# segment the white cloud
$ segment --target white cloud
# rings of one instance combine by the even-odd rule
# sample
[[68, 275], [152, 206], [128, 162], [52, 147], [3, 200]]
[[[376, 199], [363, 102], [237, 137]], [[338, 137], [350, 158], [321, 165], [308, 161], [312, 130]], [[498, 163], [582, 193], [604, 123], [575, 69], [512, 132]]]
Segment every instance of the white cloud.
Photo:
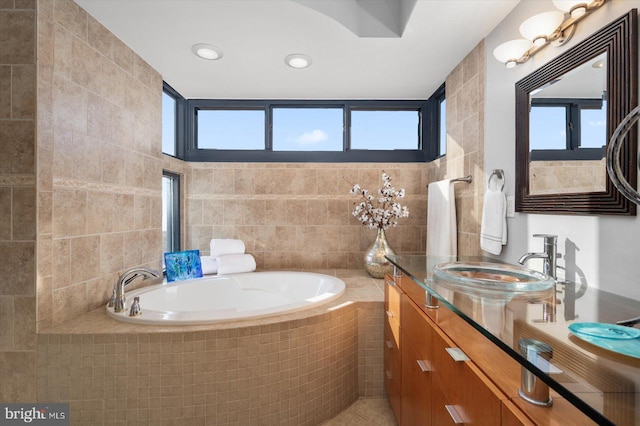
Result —
[[589, 121], [589, 126], [594, 127], [602, 127], [606, 126], [606, 121], [604, 120], [601, 120], [597, 121]]
[[305, 132], [296, 139], [296, 142], [301, 145], [312, 145], [320, 143], [328, 140], [328, 136], [323, 130], [316, 129], [309, 132]]

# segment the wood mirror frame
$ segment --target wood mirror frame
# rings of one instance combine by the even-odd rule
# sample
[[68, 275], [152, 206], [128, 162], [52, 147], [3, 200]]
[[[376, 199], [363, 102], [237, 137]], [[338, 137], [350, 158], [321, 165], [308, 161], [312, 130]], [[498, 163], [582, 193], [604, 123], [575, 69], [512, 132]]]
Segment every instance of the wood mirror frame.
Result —
[[[623, 118], [638, 104], [638, 38], [637, 10], [633, 9], [627, 13], [532, 73], [515, 84], [516, 114], [516, 165], [515, 210], [519, 212], [534, 213], [583, 215], [603, 214], [616, 215], [636, 215], [636, 205], [624, 197], [614, 186], [608, 175], [606, 177], [606, 191], [594, 192], [532, 195], [529, 190], [529, 94], [534, 90], [565, 74], [571, 70], [602, 53], [607, 52], [607, 142]], [[621, 162], [626, 179], [635, 187], [637, 180], [636, 158], [637, 152], [637, 133], [635, 127], [629, 134], [621, 154]]]

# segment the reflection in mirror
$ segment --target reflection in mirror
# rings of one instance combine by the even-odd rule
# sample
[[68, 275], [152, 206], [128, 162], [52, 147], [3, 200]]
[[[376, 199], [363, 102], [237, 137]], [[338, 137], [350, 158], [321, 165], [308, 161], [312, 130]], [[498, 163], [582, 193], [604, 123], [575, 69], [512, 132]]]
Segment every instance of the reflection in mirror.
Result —
[[579, 66], [530, 93], [529, 145], [530, 147], [529, 182], [531, 194], [598, 192], [606, 191], [606, 166], [605, 162], [607, 102], [606, 93], [606, 72], [607, 54], [602, 53]]
[[[597, 214], [636, 215], [636, 207], [617, 190], [606, 173], [605, 158], [606, 147], [613, 131], [638, 102], [637, 10], [633, 9], [517, 82], [515, 86], [516, 104], [516, 187], [515, 208], [517, 212], [556, 214]], [[634, 128], [621, 155], [622, 172], [631, 185], [636, 185], [637, 173], [636, 169], [637, 139]]]

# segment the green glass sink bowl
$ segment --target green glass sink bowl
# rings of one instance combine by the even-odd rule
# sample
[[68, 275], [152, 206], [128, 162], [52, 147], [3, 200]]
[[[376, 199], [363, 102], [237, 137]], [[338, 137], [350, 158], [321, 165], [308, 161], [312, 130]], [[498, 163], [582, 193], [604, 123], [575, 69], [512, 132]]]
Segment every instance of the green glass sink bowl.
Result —
[[462, 290], [466, 289], [488, 291], [522, 293], [544, 291], [555, 285], [554, 279], [545, 274], [515, 265], [486, 262], [453, 262], [451, 263], [442, 263], [434, 266], [433, 271], [434, 279], [437, 283]]

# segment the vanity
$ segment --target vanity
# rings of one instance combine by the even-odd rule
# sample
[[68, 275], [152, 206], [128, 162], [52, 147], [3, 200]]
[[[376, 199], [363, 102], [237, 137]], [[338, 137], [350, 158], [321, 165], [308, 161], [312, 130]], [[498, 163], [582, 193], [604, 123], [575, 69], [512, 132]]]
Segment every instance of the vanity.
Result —
[[585, 290], [570, 284], [555, 283], [549, 289], [529, 292], [489, 292], [453, 286], [433, 275], [433, 266], [452, 261], [465, 262], [491, 259], [414, 256], [396, 256], [390, 259], [394, 265], [394, 273], [385, 277], [385, 312], [384, 347], [385, 387], [399, 425], [436, 425], [459, 424], [512, 425], [560, 424], [565, 425], [640, 425], [640, 351], [633, 356], [602, 348], [577, 337], [569, 329], [569, 325], [587, 322], [611, 323], [638, 315], [639, 302], [594, 289]]

